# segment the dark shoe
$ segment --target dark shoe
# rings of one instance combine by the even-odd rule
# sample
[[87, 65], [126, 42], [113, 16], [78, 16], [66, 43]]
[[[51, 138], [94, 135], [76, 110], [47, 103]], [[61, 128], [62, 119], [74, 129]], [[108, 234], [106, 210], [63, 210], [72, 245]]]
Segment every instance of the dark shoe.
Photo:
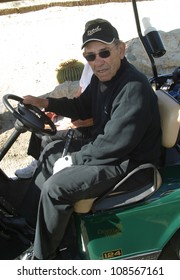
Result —
[[16, 256], [15, 260], [35, 260], [36, 259], [34, 255], [33, 245], [32, 244], [29, 248], [17, 257]]

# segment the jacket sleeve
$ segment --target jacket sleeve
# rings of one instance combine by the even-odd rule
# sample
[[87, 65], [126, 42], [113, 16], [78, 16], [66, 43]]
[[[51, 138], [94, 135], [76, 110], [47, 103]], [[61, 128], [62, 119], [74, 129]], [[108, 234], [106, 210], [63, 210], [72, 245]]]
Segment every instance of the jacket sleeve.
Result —
[[87, 88], [79, 97], [70, 99], [66, 97], [58, 98], [59, 99], [52, 98], [48, 98], [49, 102], [48, 108], [46, 108], [46, 111], [54, 112], [55, 113], [62, 116], [71, 118], [72, 119], [80, 119], [85, 120], [83, 119], [91, 118], [92, 116], [91, 111], [92, 113], [91, 104], [92, 104], [90, 90], [88, 90], [88, 86]]

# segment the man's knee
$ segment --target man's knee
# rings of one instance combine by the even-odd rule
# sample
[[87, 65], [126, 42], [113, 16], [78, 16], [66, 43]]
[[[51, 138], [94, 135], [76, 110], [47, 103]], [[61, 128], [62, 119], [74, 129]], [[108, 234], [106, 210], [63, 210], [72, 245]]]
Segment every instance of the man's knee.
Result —
[[44, 151], [49, 152], [47, 151], [55, 150], [62, 151], [64, 147], [65, 144], [64, 141], [60, 140], [54, 140], [56, 141], [51, 141], [51, 142], [47, 144], [44, 150]]
[[56, 176], [52, 176], [45, 182], [44, 182], [41, 194], [43, 196], [49, 196], [53, 198], [58, 199], [58, 197], [60, 197], [63, 192], [62, 190], [66, 188], [65, 187], [62, 182], [62, 184], [60, 184], [61, 180], [58, 180], [54, 177]]

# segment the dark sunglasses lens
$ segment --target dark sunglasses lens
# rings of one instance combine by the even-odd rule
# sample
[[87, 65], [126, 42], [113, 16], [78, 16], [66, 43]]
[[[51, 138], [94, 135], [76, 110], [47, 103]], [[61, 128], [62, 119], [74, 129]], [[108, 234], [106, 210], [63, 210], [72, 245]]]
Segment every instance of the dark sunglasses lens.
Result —
[[[94, 53], [90, 54], [85, 54], [84, 56], [85, 58], [88, 62], [93, 61], [96, 59], [96, 54]], [[99, 56], [102, 58], [106, 58], [110, 56], [110, 54], [111, 54], [109, 50], [103, 50], [99, 52]]]
[[94, 61], [96, 57], [96, 54], [86, 54], [88, 55], [84, 55], [85, 59], [90, 62], [90, 61]]
[[103, 50], [105, 51], [101, 51], [100, 50], [99, 55], [101, 58], [106, 58], [110, 56], [110, 51], [108, 50]]

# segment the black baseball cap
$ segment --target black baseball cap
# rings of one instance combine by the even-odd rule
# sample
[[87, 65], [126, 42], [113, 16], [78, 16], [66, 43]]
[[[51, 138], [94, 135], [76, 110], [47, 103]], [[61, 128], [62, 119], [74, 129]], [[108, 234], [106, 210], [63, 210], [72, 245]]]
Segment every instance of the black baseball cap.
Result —
[[83, 43], [81, 48], [83, 49], [86, 44], [91, 41], [99, 41], [108, 44], [112, 44], [115, 39], [119, 39], [119, 36], [117, 31], [116, 28], [111, 25], [111, 23], [105, 20], [101, 19], [94, 19], [96, 20], [92, 20], [86, 23], [87, 28], [85, 28], [85, 31], [83, 35]]

